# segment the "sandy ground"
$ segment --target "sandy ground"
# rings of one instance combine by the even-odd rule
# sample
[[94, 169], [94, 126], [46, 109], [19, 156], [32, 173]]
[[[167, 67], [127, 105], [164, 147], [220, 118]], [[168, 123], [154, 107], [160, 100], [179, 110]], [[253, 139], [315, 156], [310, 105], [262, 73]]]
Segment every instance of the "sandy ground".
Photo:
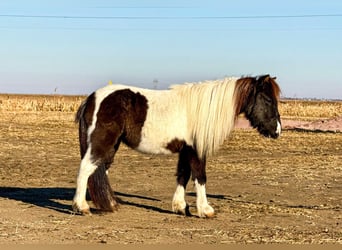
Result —
[[[207, 167], [208, 179], [207, 192], [209, 201], [217, 212], [213, 219], [201, 219], [196, 216], [194, 186], [189, 184], [186, 197], [193, 215], [188, 217], [173, 214], [171, 210], [171, 201], [175, 186], [175, 171], [178, 155], [162, 156], [144, 155], [122, 146], [118, 152], [109, 174], [112, 185], [117, 195], [123, 202], [116, 213], [99, 213], [93, 208], [93, 216], [76, 216], [71, 210], [71, 204], [75, 189], [75, 181], [79, 163], [79, 152], [77, 138], [77, 126], [72, 122], [74, 113], [52, 112], [3, 112], [0, 121], [0, 244], [16, 243], [65, 244], [75, 243], [80, 244], [98, 243], [109, 244], [117, 243], [126, 244], [180, 244], [193, 243], [214, 244], [239, 243], [342, 243], [342, 153], [342, 133], [325, 133], [319, 131], [341, 131], [341, 117], [328, 121], [319, 121], [308, 123], [282, 120], [285, 129], [279, 139], [273, 140], [261, 137], [242, 120], [238, 122], [237, 128], [215, 156], [209, 158]], [[301, 130], [313, 129], [314, 133]]]

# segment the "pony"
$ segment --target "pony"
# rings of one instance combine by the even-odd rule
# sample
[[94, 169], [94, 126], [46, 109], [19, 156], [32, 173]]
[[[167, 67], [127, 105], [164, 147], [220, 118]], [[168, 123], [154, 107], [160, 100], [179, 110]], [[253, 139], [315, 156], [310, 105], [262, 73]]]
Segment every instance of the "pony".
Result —
[[113, 211], [117, 209], [119, 202], [112, 189], [107, 175], [115, 154], [122, 143], [137, 151], [152, 154], [168, 154], [179, 153], [176, 176], [177, 184], [172, 203], [172, 210], [176, 213], [188, 215], [188, 206], [185, 200], [185, 192], [187, 184], [191, 176], [195, 184], [197, 212], [199, 217], [213, 217], [215, 213], [213, 208], [209, 205], [206, 194], [206, 159], [214, 153], [224, 141], [232, 130], [239, 114], [244, 113], [252, 126], [258, 130], [260, 134], [266, 137], [279, 138], [281, 131], [281, 123], [278, 108], [280, 89], [274, 78], [269, 75], [263, 75], [254, 77], [232, 77], [219, 80], [175, 85], [166, 90], [154, 90], [116, 84], [106, 86], [90, 94], [80, 106], [76, 115], [75, 122], [79, 123], [79, 138], [81, 161], [77, 177], [77, 186], [72, 206], [75, 212], [83, 214], [90, 214], [90, 208], [86, 200], [87, 187], [93, 204], [102, 211]]

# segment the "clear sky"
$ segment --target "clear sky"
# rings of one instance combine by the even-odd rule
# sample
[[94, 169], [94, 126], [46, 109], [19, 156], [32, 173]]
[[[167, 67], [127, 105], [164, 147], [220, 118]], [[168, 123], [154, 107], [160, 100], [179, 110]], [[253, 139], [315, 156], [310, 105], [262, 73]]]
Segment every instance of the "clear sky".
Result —
[[282, 90], [282, 96], [289, 97], [342, 99], [342, 0], [293, 0], [281, 1], [259, 0], [222, 1], [218, 0], [203, 1], [185, 0], [160, 1], [154, 0], [58, 0], [53, 1], [39, 0], [0, 0], [0, 93], [87, 94], [106, 84], [110, 79], [115, 83], [124, 83], [142, 87], [163, 89], [174, 83], [178, 83], [222, 78], [226, 76], [257, 75], [268, 73], [277, 78]]

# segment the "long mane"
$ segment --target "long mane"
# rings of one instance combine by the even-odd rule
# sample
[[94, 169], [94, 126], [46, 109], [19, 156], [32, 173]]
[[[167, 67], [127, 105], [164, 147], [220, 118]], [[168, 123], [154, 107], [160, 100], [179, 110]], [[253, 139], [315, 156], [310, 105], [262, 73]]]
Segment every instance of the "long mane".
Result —
[[193, 145], [197, 151], [198, 155], [202, 159], [209, 155], [212, 155], [224, 141], [234, 127], [236, 117], [235, 106], [235, 97], [234, 93], [236, 82], [239, 78], [226, 78], [222, 80], [209, 81], [193, 84], [195, 83], [190, 83], [183, 85], [175, 85], [170, 88], [177, 91], [183, 101], [180, 105], [185, 105], [187, 112], [187, 128], [193, 141]]

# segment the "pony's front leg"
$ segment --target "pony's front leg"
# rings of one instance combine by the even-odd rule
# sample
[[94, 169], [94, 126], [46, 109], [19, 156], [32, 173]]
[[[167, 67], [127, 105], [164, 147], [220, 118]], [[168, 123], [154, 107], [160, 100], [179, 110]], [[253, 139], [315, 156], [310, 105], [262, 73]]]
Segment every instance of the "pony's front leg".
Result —
[[196, 200], [198, 215], [200, 217], [213, 217], [215, 213], [214, 214], [214, 209], [210, 206], [207, 200], [205, 184], [203, 182], [201, 185], [197, 179], [195, 179], [195, 185], [197, 200]]
[[196, 202], [197, 206], [198, 216], [201, 217], [214, 217], [214, 209], [209, 205], [207, 200], [205, 187], [206, 179], [206, 160], [199, 158], [197, 153], [192, 146], [184, 145], [180, 152], [179, 157], [177, 173], [177, 180], [178, 184], [173, 200], [173, 211], [179, 213], [189, 215], [188, 206], [185, 201], [185, 188], [192, 172], [192, 179], [194, 179], [197, 198]]
[[73, 199], [73, 202], [72, 207], [74, 211], [75, 212], [83, 214], [91, 214], [90, 212], [90, 208], [87, 202], [86, 201], [86, 195], [87, 185], [88, 179], [91, 174], [93, 174], [97, 167], [97, 166], [90, 161], [90, 151], [88, 148], [88, 150], [81, 162], [79, 172], [77, 178], [77, 186], [75, 195]]
[[187, 204], [185, 200], [185, 192], [186, 186], [190, 178], [191, 172], [191, 167], [188, 158], [186, 147], [185, 147], [179, 152], [179, 157], [177, 169], [177, 187], [173, 197], [172, 206], [172, 208], [174, 212], [179, 214], [188, 215], [190, 214], [189, 210], [189, 206]]
[[201, 217], [213, 217], [215, 213], [214, 214], [214, 209], [210, 206], [207, 200], [205, 184], [206, 184], [206, 161], [205, 157], [202, 159], [199, 158], [197, 153], [194, 149], [190, 155], [192, 156], [190, 162], [192, 174], [192, 179], [194, 180], [196, 193], [196, 197], [197, 197], [196, 201], [198, 216]]
[[172, 204], [172, 211], [178, 214], [187, 215], [189, 214], [188, 207], [188, 206], [185, 200], [185, 189], [183, 185], [178, 184], [175, 192], [173, 197]]

